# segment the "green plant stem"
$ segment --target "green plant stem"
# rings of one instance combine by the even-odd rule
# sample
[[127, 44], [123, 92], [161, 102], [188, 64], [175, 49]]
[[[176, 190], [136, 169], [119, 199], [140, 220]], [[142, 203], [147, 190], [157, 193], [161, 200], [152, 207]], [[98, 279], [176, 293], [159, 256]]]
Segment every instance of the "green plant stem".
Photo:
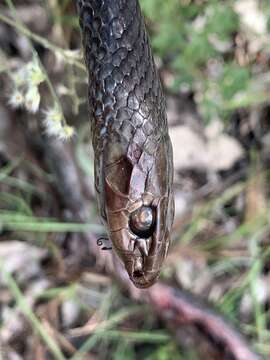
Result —
[[8, 17], [2, 14], [0, 14], [0, 21], [1, 21], [11, 26], [24, 35], [40, 44], [47, 49], [52, 51], [56, 56], [61, 56], [70, 64], [75, 66], [79, 69], [85, 71], [86, 71], [85, 66], [79, 61], [73, 58], [69, 55], [68, 54], [69, 52], [64, 49], [53, 44], [46, 39], [32, 32], [26, 27], [22, 24], [20, 22], [20, 24]]
[[141, 331], [143, 332], [124, 330], [106, 330], [102, 333], [102, 337], [110, 339], [115, 339], [120, 340], [118, 339], [122, 338], [129, 341], [136, 342], [140, 342], [145, 344], [148, 343], [161, 343], [166, 342], [166, 343], [171, 339], [170, 335], [169, 335], [164, 332], [157, 333], [148, 331]]
[[66, 232], [87, 232], [92, 231], [96, 233], [100, 234], [104, 232], [104, 228], [100, 225], [87, 223], [60, 223], [50, 219], [37, 218], [25, 215], [17, 215], [10, 213], [0, 213], [0, 226], [16, 231], [39, 232], [59, 232], [57, 233]]
[[3, 261], [0, 258], [0, 271], [10, 291], [15, 299], [20, 310], [26, 318], [32, 325], [33, 327], [43, 340], [50, 350], [56, 360], [66, 360], [60, 349], [58, 345], [55, 341], [47, 331], [39, 320], [33, 312], [26, 299], [23, 295], [12, 275], [5, 270]]
[[100, 324], [93, 335], [89, 337], [77, 352], [72, 358], [71, 360], [76, 360], [83, 359], [84, 354], [90, 351], [99, 339], [111, 328], [115, 326], [121, 322], [128, 317], [141, 310], [142, 308], [138, 306], [133, 306], [135, 307], [129, 307], [121, 310], [116, 314], [115, 314], [109, 319], [105, 322]]

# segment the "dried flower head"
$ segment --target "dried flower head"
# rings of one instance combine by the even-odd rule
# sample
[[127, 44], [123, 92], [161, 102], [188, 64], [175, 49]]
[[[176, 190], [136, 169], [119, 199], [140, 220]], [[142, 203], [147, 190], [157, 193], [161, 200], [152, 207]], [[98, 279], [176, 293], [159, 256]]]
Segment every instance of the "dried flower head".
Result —
[[26, 85], [25, 84], [27, 80], [27, 71], [26, 66], [23, 66], [23, 67], [17, 70], [12, 72], [10, 75], [11, 78], [14, 84], [15, 88], [18, 88], [24, 85]]
[[40, 96], [39, 91], [37, 86], [33, 86], [29, 88], [28, 89], [25, 96], [25, 106], [28, 111], [32, 113], [36, 113], [39, 108], [40, 102]]
[[37, 59], [33, 59], [32, 61], [27, 64], [27, 75], [28, 85], [36, 86], [43, 82], [45, 80], [45, 76], [44, 73], [40, 67], [39, 63]]
[[23, 94], [20, 90], [16, 89], [14, 89], [14, 90], [11, 94], [8, 102], [11, 107], [16, 108], [22, 107], [24, 105], [25, 99]]
[[[30, 113], [36, 113], [39, 108], [41, 100], [38, 85], [46, 79], [46, 76], [37, 58], [34, 57], [33, 60], [19, 70], [12, 73], [11, 76], [14, 86], [14, 90], [10, 96], [9, 103], [12, 107], [17, 108], [23, 105]], [[47, 135], [55, 136], [62, 140], [67, 140], [73, 137], [75, 133], [74, 128], [66, 124], [65, 118], [64, 118], [61, 107], [56, 100], [55, 105], [46, 111], [43, 121]]]
[[62, 131], [62, 125], [63, 117], [61, 109], [56, 105], [52, 108], [50, 108], [46, 111], [45, 112], [45, 116], [43, 122], [45, 126], [47, 134], [50, 135], [54, 135], [58, 136], [60, 134], [58, 133]]
[[61, 110], [57, 104], [55, 104], [53, 108], [48, 109], [45, 113], [45, 117], [43, 121], [44, 124], [46, 129], [46, 133], [51, 136], [52, 135], [57, 137], [62, 140], [66, 140], [71, 138], [75, 133], [74, 128], [70, 126], [66, 125], [63, 115]]
[[75, 134], [75, 131], [73, 127], [68, 125], [66, 125], [62, 128], [62, 132], [59, 134], [59, 138], [62, 140], [68, 140], [72, 138]]

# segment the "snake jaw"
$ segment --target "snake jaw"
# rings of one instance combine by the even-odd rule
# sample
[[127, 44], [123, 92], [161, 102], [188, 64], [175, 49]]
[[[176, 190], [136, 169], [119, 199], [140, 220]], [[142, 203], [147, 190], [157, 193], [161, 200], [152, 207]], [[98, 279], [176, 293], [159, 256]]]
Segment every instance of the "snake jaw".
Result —
[[130, 278], [133, 284], [138, 288], [142, 289], [147, 288], [151, 286], [158, 280], [160, 273], [150, 273], [138, 272], [134, 271], [134, 272]]

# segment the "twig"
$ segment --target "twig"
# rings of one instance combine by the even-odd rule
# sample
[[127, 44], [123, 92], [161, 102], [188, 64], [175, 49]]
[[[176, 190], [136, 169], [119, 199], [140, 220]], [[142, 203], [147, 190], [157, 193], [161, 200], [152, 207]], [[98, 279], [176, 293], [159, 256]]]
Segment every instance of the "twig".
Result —
[[146, 295], [151, 303], [155, 306], [157, 313], [164, 319], [175, 319], [176, 325], [189, 324], [199, 325], [202, 328], [213, 338], [217, 340], [235, 360], [258, 360], [262, 358], [254, 353], [243, 336], [226, 321], [223, 317], [201, 301], [185, 291], [181, 290], [177, 290], [169, 286], [160, 283], [155, 285], [147, 291]]
[[79, 61], [75, 59], [70, 56], [70, 51], [57, 46], [53, 44], [46, 39], [30, 31], [27, 27], [23, 25], [18, 23], [10, 18], [2, 14], [0, 14], [0, 21], [1, 21], [11, 26], [24, 35], [40, 44], [45, 48], [50, 50], [57, 56], [62, 56], [68, 63], [73, 65], [77, 67], [77, 68], [81, 70], [86, 71], [85, 66]]
[[56, 360], [66, 360], [60, 349], [58, 345], [45, 328], [33, 312], [30, 306], [23, 295], [16, 282], [10, 273], [6, 272], [4, 268], [4, 264], [0, 258], [0, 272], [6, 282], [20, 309], [24, 315], [32, 325], [34, 329], [38, 332], [40, 336], [51, 351], [54, 356]]

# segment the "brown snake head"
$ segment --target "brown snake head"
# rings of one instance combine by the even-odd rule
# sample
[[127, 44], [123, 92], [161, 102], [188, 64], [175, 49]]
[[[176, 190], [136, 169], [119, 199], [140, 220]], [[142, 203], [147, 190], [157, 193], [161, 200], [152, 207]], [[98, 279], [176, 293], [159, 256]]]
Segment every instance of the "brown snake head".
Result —
[[[131, 280], [136, 287], [143, 288], [151, 286], [159, 277], [160, 271], [169, 246], [169, 236], [173, 218], [174, 206], [172, 188], [168, 181], [171, 177], [172, 168], [166, 155], [172, 150], [168, 139], [160, 139], [156, 153], [151, 155], [146, 152], [134, 148], [134, 144], [131, 144], [126, 156], [122, 156], [104, 169], [105, 177], [105, 205], [109, 234], [114, 249], [122, 260]], [[109, 151], [109, 158], [114, 155]]]

